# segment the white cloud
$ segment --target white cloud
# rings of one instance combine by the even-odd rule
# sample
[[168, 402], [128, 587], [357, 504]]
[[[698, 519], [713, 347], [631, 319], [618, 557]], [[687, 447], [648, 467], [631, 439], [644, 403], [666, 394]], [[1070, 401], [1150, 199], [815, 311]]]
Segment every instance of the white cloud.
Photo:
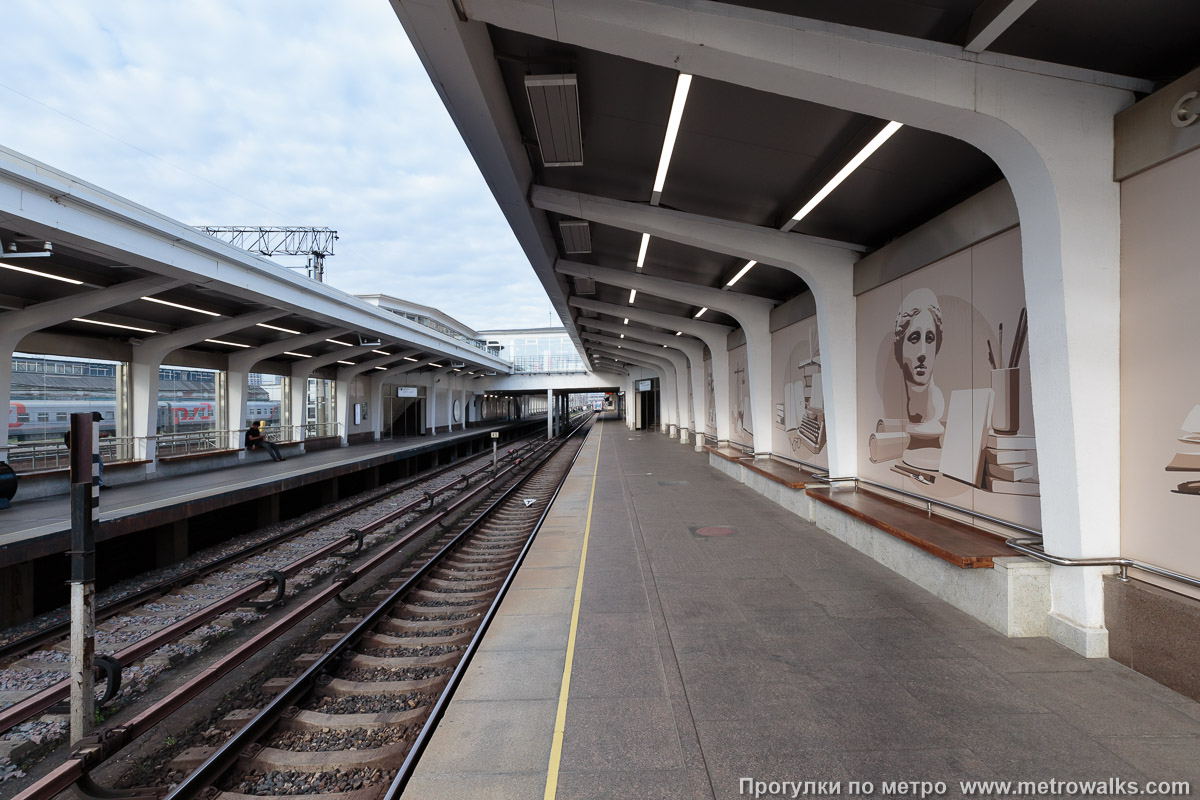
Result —
[[0, 54], [0, 143], [187, 223], [327, 225], [340, 231], [337, 254], [327, 262], [329, 283], [352, 293], [384, 292], [438, 308], [476, 328], [546, 325], [548, 301], [389, 6], [380, 0], [259, 0], [249, 3], [221, 0], [190, 4], [143, 0], [10, 0], [5, 5], [6, 43]]

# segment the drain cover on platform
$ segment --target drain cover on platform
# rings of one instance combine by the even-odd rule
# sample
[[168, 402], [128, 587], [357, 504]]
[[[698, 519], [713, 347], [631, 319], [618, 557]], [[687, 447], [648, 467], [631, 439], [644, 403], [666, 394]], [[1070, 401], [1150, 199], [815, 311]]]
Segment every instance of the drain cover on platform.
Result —
[[733, 535], [737, 533], [734, 528], [725, 526], [700, 526], [698, 527], [689, 527], [689, 531], [696, 537], [704, 538]]

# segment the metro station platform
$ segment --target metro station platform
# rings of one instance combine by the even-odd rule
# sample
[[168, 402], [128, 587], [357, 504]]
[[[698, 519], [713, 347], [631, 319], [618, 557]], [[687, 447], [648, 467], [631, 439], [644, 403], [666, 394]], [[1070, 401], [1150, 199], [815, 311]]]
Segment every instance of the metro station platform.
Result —
[[[101, 524], [96, 535], [98, 544], [121, 536], [179, 522], [255, 500], [274, 498], [296, 489], [314, 490], [319, 484], [326, 487], [313, 498], [315, 502], [333, 502], [337, 490], [329, 482], [428, 454], [432, 464], [440, 451], [476, 441], [479, 451], [490, 446], [490, 432], [498, 430], [513, 432], [545, 425], [544, 415], [515, 421], [504, 421], [430, 435], [331, 448], [287, 457], [287, 462], [275, 463], [260, 452], [237, 465], [106, 488], [100, 495]], [[0, 511], [0, 568], [64, 552], [70, 542], [70, 498], [61, 496], [21, 501], [19, 492], [11, 508]], [[394, 476], [382, 473], [376, 479], [393, 480]], [[349, 485], [343, 495], [359, 489]], [[272, 514], [278, 518], [278, 500]]]
[[1200, 705], [1109, 659], [1086, 659], [1045, 638], [1007, 638], [707, 464], [707, 457], [666, 438], [609, 421], [595, 427], [406, 790], [405, 798], [449, 798], [731, 798], [749, 796], [741, 780], [812, 783], [840, 781], [840, 795], [850, 795], [850, 781], [871, 781], [878, 797], [884, 781], [946, 781], [948, 797], [963, 796], [959, 781], [1026, 780], [1200, 781]]

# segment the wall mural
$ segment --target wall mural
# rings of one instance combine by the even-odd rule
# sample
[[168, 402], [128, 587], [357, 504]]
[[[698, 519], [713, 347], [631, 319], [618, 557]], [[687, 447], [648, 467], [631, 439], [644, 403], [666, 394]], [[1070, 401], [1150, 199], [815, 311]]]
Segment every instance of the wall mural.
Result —
[[[1121, 230], [1121, 555], [1192, 575], [1200, 575], [1200, 536], [1196, 536], [1196, 520], [1200, 512], [1200, 373], [1189, 344], [1200, 340], [1200, 317], [1196, 313], [1196, 298], [1200, 296], [1200, 261], [1196, 248], [1196, 187], [1200, 185], [1200, 151], [1193, 151], [1125, 180], [1121, 186], [1122, 221]], [[1167, 582], [1169, 589], [1200, 597], [1200, 591]]]
[[827, 468], [825, 412], [821, 374], [821, 359], [817, 330], [817, 318], [813, 316], [776, 331], [772, 334], [772, 391], [774, 402], [774, 428], [772, 436], [772, 453]]
[[749, 377], [746, 346], [743, 345], [728, 351], [730, 390], [729, 394], [730, 404], [731, 440], [753, 446], [753, 432]]
[[704, 423], [706, 434], [715, 438], [717, 436], [716, 419], [716, 410], [715, 387], [712, 358], [704, 359], [705, 386], [708, 395], [707, 412], [707, 418]]
[[1028, 327], [1021, 270], [1019, 231], [1012, 230], [861, 295], [858, 299], [859, 419], [861, 441], [860, 472], [874, 480], [1022, 524], [1036, 525], [1040, 517], [1040, 495], [1026, 340]]

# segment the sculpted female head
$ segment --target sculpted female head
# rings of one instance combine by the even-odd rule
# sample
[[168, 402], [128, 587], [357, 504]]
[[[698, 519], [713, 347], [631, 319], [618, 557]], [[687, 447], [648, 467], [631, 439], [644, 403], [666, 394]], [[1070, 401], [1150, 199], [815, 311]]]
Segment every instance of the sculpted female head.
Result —
[[930, 382], [937, 354], [940, 350], [943, 339], [942, 312], [937, 297], [931, 290], [922, 288], [910, 292], [902, 302], [897, 315], [894, 332], [894, 352], [907, 385], [924, 386]]

